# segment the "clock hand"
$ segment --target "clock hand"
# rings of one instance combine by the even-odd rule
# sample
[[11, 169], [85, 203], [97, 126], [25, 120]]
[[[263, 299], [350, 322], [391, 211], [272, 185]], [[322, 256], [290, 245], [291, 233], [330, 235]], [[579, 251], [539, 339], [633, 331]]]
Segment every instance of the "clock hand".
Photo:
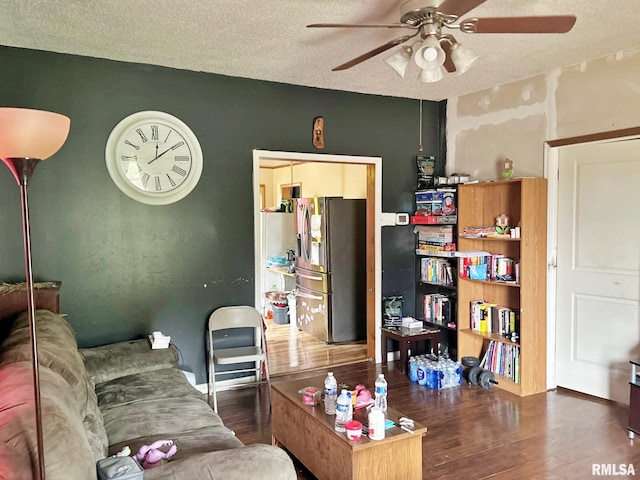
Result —
[[150, 164], [169, 151], [173, 149], [173, 147], [171, 147], [169, 148], [160, 154], [156, 154], [156, 157], [148, 162], [148, 164]]

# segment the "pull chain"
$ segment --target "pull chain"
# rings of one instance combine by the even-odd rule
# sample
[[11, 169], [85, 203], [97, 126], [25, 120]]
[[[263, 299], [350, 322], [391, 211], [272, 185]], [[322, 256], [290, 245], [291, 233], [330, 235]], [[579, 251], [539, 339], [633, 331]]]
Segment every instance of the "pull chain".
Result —
[[422, 129], [423, 109], [423, 103], [422, 105], [423, 100], [421, 98], [419, 101], [419, 143], [418, 152], [421, 153], [423, 152], [422, 135]]

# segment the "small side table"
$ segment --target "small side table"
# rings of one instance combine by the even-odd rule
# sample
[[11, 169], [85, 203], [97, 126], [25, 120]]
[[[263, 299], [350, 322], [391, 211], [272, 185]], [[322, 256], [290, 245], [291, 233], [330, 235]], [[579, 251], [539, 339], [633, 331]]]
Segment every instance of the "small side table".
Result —
[[640, 359], [635, 359], [630, 361], [631, 366], [630, 387], [629, 417], [628, 420], [628, 432], [629, 438], [633, 439], [636, 433], [640, 435]]
[[408, 350], [411, 349], [412, 354], [417, 353], [417, 342], [424, 340], [430, 341], [430, 347], [437, 350], [439, 342], [439, 329], [428, 328], [414, 331], [415, 330], [404, 329], [400, 328], [394, 329], [382, 327], [381, 332], [382, 356], [382, 363], [387, 365], [388, 344], [390, 340], [399, 342], [401, 372], [406, 375], [408, 358]]

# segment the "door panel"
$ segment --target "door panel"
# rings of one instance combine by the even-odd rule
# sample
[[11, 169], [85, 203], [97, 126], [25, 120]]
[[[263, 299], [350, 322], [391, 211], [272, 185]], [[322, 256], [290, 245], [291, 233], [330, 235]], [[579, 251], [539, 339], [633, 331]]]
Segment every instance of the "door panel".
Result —
[[640, 140], [624, 141], [568, 147], [559, 151], [556, 333], [557, 385], [592, 395], [628, 404], [628, 383], [629, 359], [640, 356], [640, 315], [638, 304], [640, 285], [640, 225], [637, 207], [640, 203]]
[[332, 342], [328, 319], [331, 314], [330, 310], [331, 306], [331, 295], [298, 287], [296, 290], [296, 320], [298, 328], [323, 341], [328, 342]]

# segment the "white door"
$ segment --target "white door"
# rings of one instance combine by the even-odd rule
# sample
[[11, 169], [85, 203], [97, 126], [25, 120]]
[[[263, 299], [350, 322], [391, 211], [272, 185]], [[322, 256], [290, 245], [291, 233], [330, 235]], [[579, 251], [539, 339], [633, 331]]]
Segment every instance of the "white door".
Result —
[[640, 276], [640, 139], [559, 148], [556, 328], [557, 385], [606, 399], [627, 403], [629, 398], [629, 359], [640, 357], [640, 312], [639, 308]]

